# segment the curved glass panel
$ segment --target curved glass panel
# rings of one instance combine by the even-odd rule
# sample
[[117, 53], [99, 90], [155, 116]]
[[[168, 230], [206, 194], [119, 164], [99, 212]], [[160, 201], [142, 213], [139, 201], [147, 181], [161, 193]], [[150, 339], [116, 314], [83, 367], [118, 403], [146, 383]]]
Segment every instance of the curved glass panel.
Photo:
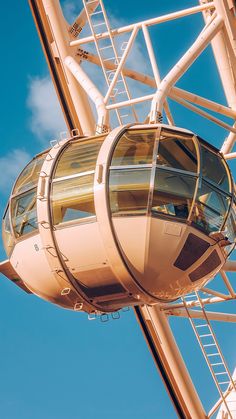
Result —
[[99, 151], [105, 137], [101, 136], [90, 139], [76, 141], [69, 144], [60, 157], [54, 173], [54, 177], [52, 187], [52, 198], [51, 196], [53, 221], [54, 225], [59, 225], [71, 221], [91, 218], [95, 218], [94, 195], [94, 175], [97, 158]]
[[206, 147], [202, 143], [201, 145], [202, 167], [202, 174], [203, 178], [206, 178], [215, 183], [219, 187], [225, 191], [229, 193], [230, 189], [230, 180], [229, 175], [224, 162], [220, 155], [218, 155], [211, 151]]
[[225, 249], [228, 254], [233, 250], [235, 246], [236, 232], [236, 209], [235, 204], [233, 204], [229, 216], [227, 220], [224, 228], [225, 232], [230, 244], [229, 245], [225, 247]]
[[156, 133], [156, 129], [151, 129], [145, 130], [138, 129], [140, 130], [130, 130], [125, 132], [119, 140], [116, 146], [112, 159], [111, 166], [131, 165], [148, 164], [152, 163], [153, 154], [153, 150]]
[[65, 180], [59, 181], [53, 183], [52, 198], [53, 222], [54, 226], [55, 225], [66, 222], [95, 216], [93, 183], [94, 185], [94, 174], [93, 174], [70, 178]]
[[2, 228], [2, 234], [4, 246], [6, 252], [8, 256], [9, 256], [14, 246], [14, 238], [12, 235], [10, 225], [9, 211], [9, 207], [8, 207], [3, 219]]
[[111, 210], [113, 215], [138, 215], [143, 214], [147, 212], [148, 196], [150, 187], [150, 183], [151, 169], [145, 169], [142, 168], [138, 169], [112, 170], [110, 172], [109, 186], [110, 190], [110, 204]]
[[38, 229], [37, 221], [36, 206], [36, 189], [34, 189], [29, 192], [18, 196], [12, 199], [12, 223], [14, 232], [16, 237], [18, 238], [24, 235], [34, 232]]
[[192, 215], [192, 220], [194, 224], [201, 229], [208, 233], [216, 231], [219, 231], [222, 227], [229, 208], [231, 198], [227, 197], [227, 196], [216, 189], [206, 182], [202, 181], [201, 187], [199, 188], [196, 201], [194, 207]]
[[45, 153], [34, 159], [27, 165], [18, 178], [13, 190], [13, 195], [24, 192], [36, 186], [38, 182], [39, 174], [46, 155], [46, 153]]
[[188, 218], [191, 208], [197, 179], [195, 177], [181, 173], [178, 173], [171, 171], [158, 168], [156, 170], [154, 188], [152, 206], [151, 210], [153, 215], [157, 214], [159, 213], [184, 219]]
[[88, 140], [81, 140], [78, 142], [71, 142], [65, 150], [60, 157], [54, 174], [54, 179], [70, 176], [90, 171], [95, 169], [96, 162], [98, 153], [102, 144], [104, 137], [99, 137]]
[[167, 130], [161, 130], [161, 136], [159, 142], [158, 152], [157, 159], [157, 165], [164, 166], [171, 168], [197, 173], [197, 154], [195, 145], [192, 136], [184, 134], [172, 132]]

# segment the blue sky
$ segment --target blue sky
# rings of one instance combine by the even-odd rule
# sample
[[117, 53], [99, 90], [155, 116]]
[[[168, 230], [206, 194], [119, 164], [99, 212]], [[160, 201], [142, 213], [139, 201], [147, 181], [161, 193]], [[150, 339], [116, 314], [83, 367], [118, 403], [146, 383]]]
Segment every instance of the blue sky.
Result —
[[[86, 315], [66, 311], [41, 300], [34, 296], [28, 296], [1, 276], [0, 281], [0, 418], [5, 419], [112, 419], [125, 419], [151, 417], [172, 419], [176, 416], [148, 350], [132, 310], [121, 313], [121, 318], [104, 323], [98, 321], [88, 321]], [[63, 130], [64, 124], [49, 78], [48, 71], [27, 1], [11, 0], [11, 6], [5, 2], [2, 6], [1, 23], [1, 46], [2, 64], [0, 68], [1, 80], [1, 99], [0, 209], [2, 213], [15, 177], [28, 160], [45, 146]], [[162, 76], [166, 73], [200, 31], [201, 16], [186, 18], [159, 28], [156, 32], [154, 42]], [[112, 5], [106, 0], [107, 11], [111, 13], [114, 20], [130, 23], [197, 4], [196, 0], [174, 0], [141, 2], [120, 0]], [[224, 102], [219, 79], [212, 64], [212, 56], [209, 50], [199, 60], [178, 85], [204, 95], [214, 100], [220, 99]], [[172, 320], [176, 335], [207, 408], [217, 399], [214, 393], [206, 393], [205, 389], [210, 383], [203, 365], [200, 376], [198, 362], [202, 360], [198, 348], [193, 345], [194, 337], [185, 320]], [[191, 129], [217, 145], [222, 143], [225, 132], [174, 105], [178, 125]], [[231, 336], [231, 345], [225, 345], [231, 369], [236, 362], [232, 343], [236, 340]], [[77, 7], [70, 1], [64, 2], [68, 15], [80, 10], [80, 0]], [[225, 340], [234, 330], [232, 325], [226, 325], [224, 333], [220, 332], [220, 340]], [[199, 77], [200, 68], [205, 68], [203, 77]], [[1, 259], [6, 258], [1, 247], [0, 251]], [[235, 308], [229, 305], [228, 311]]]

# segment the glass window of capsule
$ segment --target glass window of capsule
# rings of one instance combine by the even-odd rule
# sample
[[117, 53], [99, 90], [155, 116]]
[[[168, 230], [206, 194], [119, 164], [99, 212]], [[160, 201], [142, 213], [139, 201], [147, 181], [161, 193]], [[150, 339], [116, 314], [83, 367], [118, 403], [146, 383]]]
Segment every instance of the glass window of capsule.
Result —
[[187, 222], [207, 235], [224, 229], [231, 245], [227, 247], [227, 252], [231, 251], [234, 245], [236, 231], [235, 206], [233, 199], [232, 179], [228, 168], [224, 160], [218, 151], [200, 139], [188, 133], [166, 128], [158, 129], [129, 129], [119, 138], [114, 149], [110, 165], [109, 182], [109, 191], [112, 217], [123, 216], [148, 215], [171, 220], [175, 219], [180, 222]]
[[25, 235], [35, 233], [37, 229], [36, 198], [36, 193], [39, 173], [46, 154], [44, 153], [34, 158], [23, 170], [14, 185], [10, 201], [5, 212], [3, 219], [3, 240], [6, 251], [9, 256], [14, 246], [15, 241]]
[[97, 157], [104, 138], [104, 136], [70, 142], [67, 147], [60, 156], [53, 175], [51, 199], [52, 216], [54, 226], [59, 227], [69, 223], [95, 221], [94, 190], [94, 176]]
[[[67, 147], [63, 151], [59, 157], [53, 172], [52, 188], [51, 193], [51, 207], [53, 223], [56, 228], [65, 225], [69, 222], [77, 222], [95, 220], [94, 195], [93, 188], [95, 167], [98, 153], [104, 138], [100, 136], [86, 140], [82, 139], [68, 143]], [[32, 160], [21, 173], [14, 186], [9, 205], [8, 205], [3, 218], [3, 236], [4, 246], [9, 257], [16, 241], [27, 237], [38, 232], [37, 215], [36, 206], [38, 177], [44, 161], [47, 155], [47, 151]]]
[[[112, 217], [123, 216], [148, 215], [188, 223], [208, 234], [224, 229], [232, 245], [227, 247], [228, 252], [233, 248], [236, 231], [235, 208], [233, 197], [232, 179], [228, 168], [220, 153], [211, 146], [191, 134], [184, 131], [162, 128], [127, 129], [118, 139], [112, 151], [109, 175], [109, 193]], [[53, 224], [57, 229], [72, 223], [90, 222], [96, 220], [94, 201], [94, 178], [96, 159], [105, 136], [93, 137], [95, 138], [74, 140], [68, 143], [61, 153], [57, 161], [52, 175], [51, 198], [51, 208]], [[9, 206], [5, 213], [3, 221], [3, 236], [6, 249], [9, 255], [16, 240], [38, 232], [36, 209], [36, 193], [39, 173], [47, 153], [38, 156], [30, 162], [22, 172], [14, 186]]]

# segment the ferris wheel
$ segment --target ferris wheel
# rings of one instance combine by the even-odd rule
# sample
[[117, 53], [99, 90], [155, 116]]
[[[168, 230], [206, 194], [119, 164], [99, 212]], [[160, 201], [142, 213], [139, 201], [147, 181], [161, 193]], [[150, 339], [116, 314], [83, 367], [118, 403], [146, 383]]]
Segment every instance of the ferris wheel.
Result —
[[[24, 290], [67, 309], [86, 312], [90, 320], [99, 318], [104, 322], [111, 316], [118, 319], [121, 310], [132, 307], [179, 418], [236, 418], [236, 387], [234, 369], [227, 361], [219, 330], [229, 323], [236, 323], [234, 277], [236, 269], [234, 252], [236, 240], [236, 201], [234, 180], [236, 96], [236, 4], [231, 0], [201, 0], [191, 7], [166, 13], [137, 22], [114, 27], [102, 0], [82, 0], [80, 13], [73, 21], [67, 22], [59, 0], [28, 0], [68, 129], [51, 147], [34, 157], [19, 175], [13, 187], [3, 219], [3, 240], [8, 259], [0, 264], [0, 271]], [[199, 368], [208, 371], [215, 399], [208, 412], [185, 362], [186, 351], [181, 340], [180, 327], [190, 340], [188, 351], [197, 343], [202, 355], [198, 357]], [[186, 40], [183, 47], [178, 45], [176, 62], [166, 54], [167, 65], [157, 58], [160, 49], [175, 48], [173, 35], [167, 38], [172, 22], [183, 22], [188, 19], [195, 23], [196, 33]], [[201, 87], [201, 80], [210, 80], [214, 69], [219, 73], [218, 93], [213, 98], [209, 96], [205, 82]], [[224, 344], [236, 345], [231, 330]], [[202, 120], [208, 121], [202, 129]]]

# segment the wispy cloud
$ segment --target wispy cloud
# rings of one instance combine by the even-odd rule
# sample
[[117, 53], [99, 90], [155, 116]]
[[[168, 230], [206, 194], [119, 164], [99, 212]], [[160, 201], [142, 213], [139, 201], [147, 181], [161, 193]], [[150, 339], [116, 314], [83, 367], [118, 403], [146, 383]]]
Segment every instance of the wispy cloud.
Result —
[[68, 23], [72, 24], [72, 23], [76, 18], [79, 13], [79, 11], [76, 3], [74, 2], [69, 0], [67, 1], [63, 1], [61, 4], [65, 18], [67, 19]]
[[[55, 92], [54, 87], [49, 76], [41, 78], [39, 77], [29, 79], [29, 91], [27, 105], [31, 112], [30, 125], [30, 129], [40, 141], [43, 146], [47, 146], [50, 140], [58, 138], [61, 132], [67, 130], [58, 99]], [[138, 71], [142, 72], [146, 74], [150, 73], [150, 64], [144, 54], [144, 49], [139, 37], [135, 42], [127, 60], [127, 66], [131, 68], [138, 64]], [[83, 66], [88, 75], [99, 88], [103, 95], [107, 92], [107, 86], [104, 77], [100, 68], [84, 61]], [[70, 23], [73, 21], [80, 11], [77, 4], [72, 0], [62, 2], [64, 14]], [[135, 81], [127, 79], [132, 97], [142, 96], [144, 94], [150, 93], [146, 87]], [[116, 28], [128, 23], [120, 19], [113, 15], [109, 15], [111, 27]], [[130, 35], [126, 35], [116, 38], [116, 44], [118, 55], [124, 53], [121, 49], [123, 42], [127, 41]], [[137, 106], [140, 114], [140, 120], [142, 120], [149, 110], [150, 104], [141, 104]], [[89, 34], [88, 24], [80, 35], [85, 36]], [[96, 54], [95, 47], [89, 43], [89, 51]], [[120, 95], [118, 99], [124, 100], [125, 96]]]
[[0, 157], [0, 168], [1, 172], [0, 181], [0, 192], [4, 195], [10, 192], [10, 190], [14, 182], [21, 171], [24, 168], [31, 158], [28, 152], [18, 149], [14, 149], [9, 152], [4, 156]]
[[27, 105], [31, 112], [30, 125], [31, 130], [44, 146], [51, 140], [56, 139], [59, 137], [60, 132], [66, 131], [66, 128], [61, 109], [51, 79], [48, 77], [40, 78], [39, 77], [30, 79]]

